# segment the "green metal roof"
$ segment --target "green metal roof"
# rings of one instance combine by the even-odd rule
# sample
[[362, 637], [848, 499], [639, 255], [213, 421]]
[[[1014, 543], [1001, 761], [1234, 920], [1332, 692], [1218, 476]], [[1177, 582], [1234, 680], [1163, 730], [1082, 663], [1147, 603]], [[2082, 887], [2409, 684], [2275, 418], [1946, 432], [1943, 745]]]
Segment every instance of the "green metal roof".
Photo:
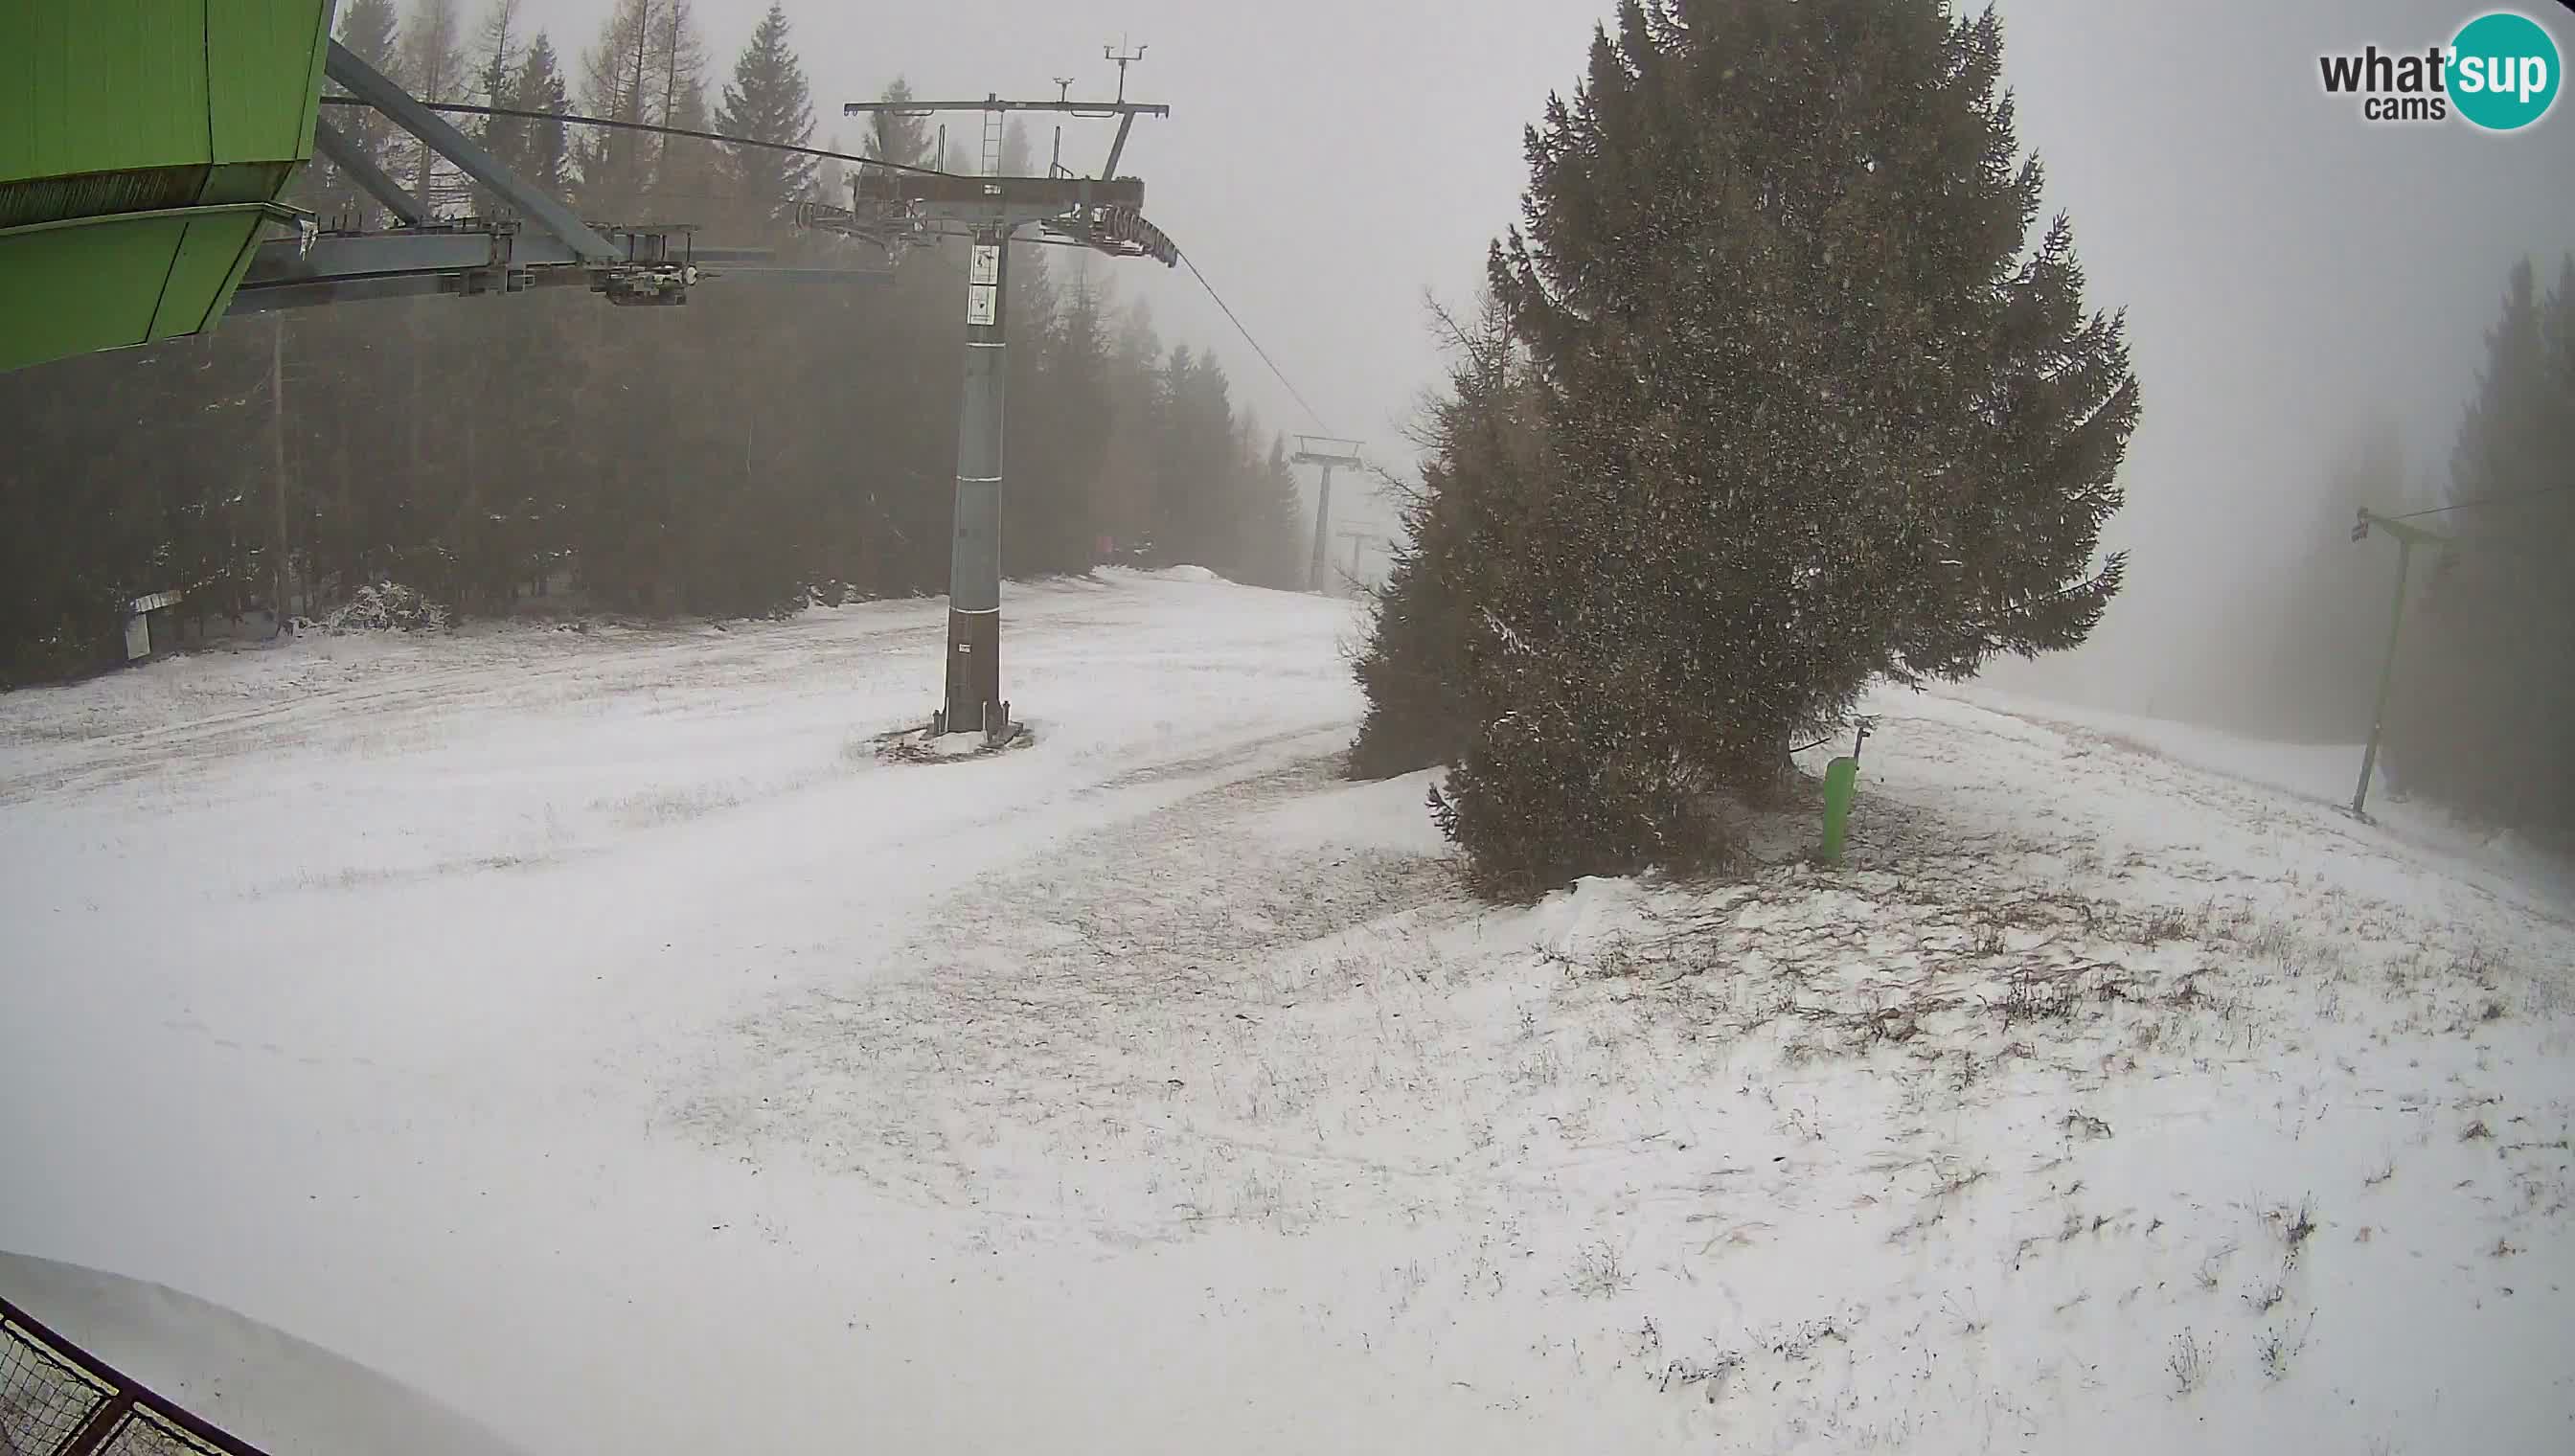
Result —
[[220, 319], [267, 220], [293, 216], [278, 203], [297, 166], [308, 158], [333, 0], [11, 0], [0, 26], [0, 371], [74, 354], [199, 333]]

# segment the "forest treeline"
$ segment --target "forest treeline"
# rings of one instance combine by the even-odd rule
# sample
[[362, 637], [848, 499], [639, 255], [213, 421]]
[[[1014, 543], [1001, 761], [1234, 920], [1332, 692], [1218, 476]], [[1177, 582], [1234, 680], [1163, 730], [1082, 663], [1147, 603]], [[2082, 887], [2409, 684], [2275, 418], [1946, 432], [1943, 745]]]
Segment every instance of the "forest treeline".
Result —
[[[961, 247], [910, 252], [888, 277], [881, 251], [790, 225], [799, 201], [848, 201], [840, 164], [786, 153], [498, 117], [468, 127], [515, 168], [602, 222], [694, 222], [701, 244], [776, 247], [782, 261], [826, 276], [716, 276], [683, 308], [615, 308], [578, 289], [347, 305], [233, 319], [208, 338], [76, 359], [0, 377], [0, 682], [40, 681], [117, 660], [123, 604], [137, 594], [184, 589], [190, 613], [246, 613], [285, 590], [308, 616], [367, 582], [396, 581], [466, 616], [496, 613], [565, 574], [599, 608], [734, 617], [824, 600], [943, 592], [948, 568], [965, 290]], [[1011, 258], [1005, 570], [1015, 576], [1086, 570], [1105, 560], [1198, 564], [1253, 584], [1296, 585], [1296, 486], [1277, 439], [1265, 437], [1212, 355], [1160, 340], [1142, 303], [1119, 300], [1109, 259], [1022, 243]], [[348, 0], [339, 11], [340, 39], [421, 96], [712, 130], [760, 141], [844, 148], [818, 132], [788, 13], [775, 5], [728, 67], [711, 64], [688, 0], [620, 0], [590, 45], [568, 52], [506, 0], [469, 19], [456, 0]], [[473, 184], [370, 110], [332, 108], [357, 145], [444, 215], [492, 214]], [[293, 197], [332, 226], [383, 226], [382, 209], [319, 159]], [[925, 120], [893, 116], [848, 140], [867, 157], [929, 165], [937, 144]], [[1001, 170], [1030, 171], [1030, 148], [1015, 130]], [[971, 172], [977, 159], [950, 147], [944, 164]]]
[[2379, 764], [2388, 789], [2444, 802], [2489, 822], [2575, 833], [2575, 254], [2561, 258], [2552, 287], [2527, 260], [2505, 277], [2480, 376], [2458, 381], [2470, 400], [2431, 469], [2417, 478], [2404, 440], [2388, 420], [2364, 418], [2339, 439], [2322, 441], [2294, 549], [2232, 594], [2221, 635], [2191, 652], [2189, 716], [2261, 738], [2353, 744], [2367, 735], [2388, 657], [2400, 565], [2396, 541], [2384, 530], [2354, 536], [2361, 511], [2400, 516], [2442, 538], [2412, 558]]

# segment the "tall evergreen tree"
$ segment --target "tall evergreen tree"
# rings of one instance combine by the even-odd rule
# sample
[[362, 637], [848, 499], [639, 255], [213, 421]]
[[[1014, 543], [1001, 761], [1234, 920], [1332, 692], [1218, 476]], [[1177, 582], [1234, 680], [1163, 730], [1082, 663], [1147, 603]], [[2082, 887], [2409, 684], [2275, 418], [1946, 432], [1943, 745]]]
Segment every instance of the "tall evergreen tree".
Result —
[[[790, 26], [781, 0], [774, 0], [737, 60], [731, 82], [724, 89], [714, 128], [727, 135], [768, 143], [809, 146], [815, 129], [810, 94], [801, 63], [790, 45]], [[724, 176], [729, 192], [750, 207], [767, 206], [763, 222], [789, 215], [796, 203], [808, 197], [814, 185], [815, 159], [760, 148], [740, 147], [726, 149]]]
[[[569, 191], [572, 152], [566, 124], [558, 122], [531, 121], [518, 139], [517, 166], [524, 178], [552, 195], [561, 196]], [[561, 114], [569, 111], [570, 101], [559, 61], [548, 34], [541, 30], [530, 44], [511, 89], [520, 109]]]
[[[933, 151], [930, 122], [926, 116], [892, 111], [881, 111], [874, 114], [866, 149], [866, 156], [900, 165], [918, 166], [931, 164]], [[883, 92], [881, 102], [898, 106], [913, 101], [914, 95], [906, 79], [899, 75]]]
[[[1603, 866], [1671, 856], [1690, 835], [1677, 807], [1707, 773], [1759, 791], [1777, 785], [1791, 734], [1836, 721], [1872, 676], [1965, 678], [1994, 652], [2038, 653], [2082, 642], [2119, 582], [2119, 558], [2093, 569], [2099, 526], [2121, 499], [2114, 479], [2138, 410], [2120, 319], [2085, 315], [2069, 225], [2060, 216], [2033, 240], [2042, 176], [2018, 151], [1994, 14], [1951, 20], [1940, 0], [1625, 0], [1613, 35], [1596, 30], [1586, 82], [1529, 131], [1524, 225], [1491, 249], [1488, 277], [1537, 386], [1549, 477], [1528, 504], [1520, 576], [1538, 587], [1477, 605], [1464, 649], [1479, 736], [1465, 746], [1454, 820], [1493, 869], [1546, 843], [1588, 842]], [[1504, 822], [1583, 826], [1552, 837], [1482, 829]]]

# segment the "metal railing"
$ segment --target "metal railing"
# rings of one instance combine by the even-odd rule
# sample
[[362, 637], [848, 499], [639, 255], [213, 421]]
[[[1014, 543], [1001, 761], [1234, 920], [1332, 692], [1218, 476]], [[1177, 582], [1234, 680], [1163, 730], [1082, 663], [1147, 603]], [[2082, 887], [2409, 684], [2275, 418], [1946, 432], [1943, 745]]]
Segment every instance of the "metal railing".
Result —
[[266, 1456], [256, 1448], [219, 1430], [144, 1387], [60, 1335], [5, 1298], [0, 1298], [0, 1456]]

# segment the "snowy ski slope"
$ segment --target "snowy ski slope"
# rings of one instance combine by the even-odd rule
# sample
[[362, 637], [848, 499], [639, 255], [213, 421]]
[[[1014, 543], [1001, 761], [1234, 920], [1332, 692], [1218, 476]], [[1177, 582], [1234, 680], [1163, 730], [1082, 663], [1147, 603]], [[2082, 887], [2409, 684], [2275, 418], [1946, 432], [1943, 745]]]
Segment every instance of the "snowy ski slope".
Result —
[[931, 706], [942, 604], [881, 604], [726, 630], [486, 631], [427, 641], [338, 639], [176, 661], [0, 704], [0, 1248], [158, 1280], [417, 1386], [531, 1451], [1975, 1451], [2564, 1450], [2575, 1437], [2570, 1038], [2575, 927], [2556, 881], [2343, 817], [2212, 740], [1996, 699], [1886, 694], [1845, 870], [1781, 863], [1701, 884], [1589, 881], [1524, 910], [1467, 903], [1421, 808], [1424, 777], [1352, 786], [1333, 773], [1358, 706], [1340, 650], [1356, 631], [1345, 604], [1120, 572], [1012, 593], [1004, 673], [1037, 745], [959, 764], [883, 765], [868, 739]]

